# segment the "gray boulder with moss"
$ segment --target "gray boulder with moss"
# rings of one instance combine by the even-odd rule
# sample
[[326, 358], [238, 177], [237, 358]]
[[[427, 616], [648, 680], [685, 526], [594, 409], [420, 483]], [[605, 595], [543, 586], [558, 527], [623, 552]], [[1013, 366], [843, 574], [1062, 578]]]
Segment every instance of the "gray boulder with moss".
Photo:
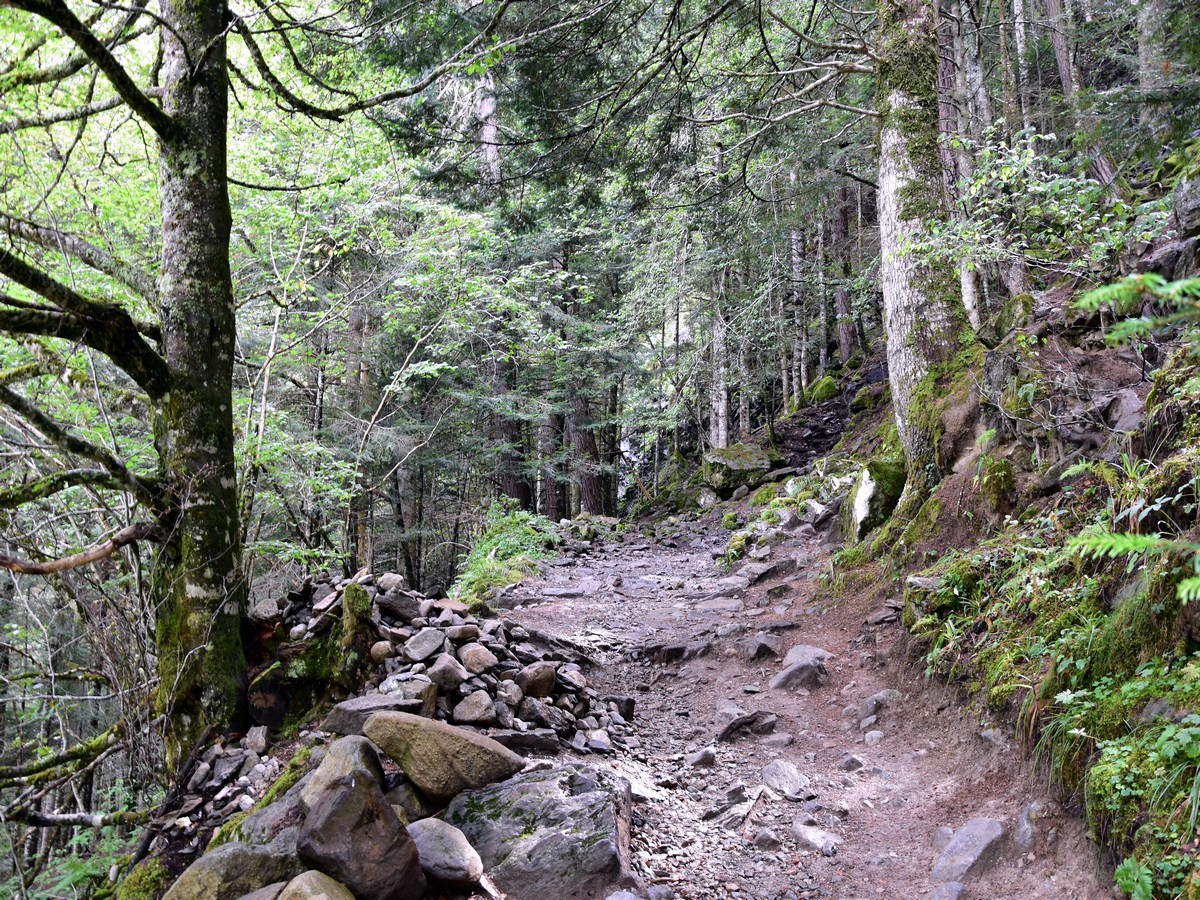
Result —
[[725, 496], [731, 495], [739, 487], [753, 488], [762, 484], [776, 462], [766, 450], [760, 447], [744, 444], [736, 444], [727, 448], [714, 448], [705, 453], [703, 460], [702, 478], [712, 489]]
[[454, 799], [445, 813], [445, 820], [460, 829], [479, 854], [491, 879], [512, 900], [544, 900], [551, 897], [561, 900], [605, 895], [607, 888], [636, 886], [630, 867], [630, 833], [631, 789], [628, 781], [609, 772], [581, 765], [572, 765], [524, 774], [482, 790], [465, 792]]
[[871, 460], [861, 471], [850, 495], [850, 502], [846, 504], [847, 526], [846, 533], [855, 540], [861, 540], [872, 530], [886, 522], [896, 507], [904, 488], [906, 477], [904, 460]]
[[482, 787], [506, 779], [525, 768], [525, 759], [497, 742], [472, 731], [410, 714], [384, 712], [370, 716], [364, 727], [364, 733], [379, 749], [397, 763], [422, 793], [434, 801], [447, 801], [463, 790]]

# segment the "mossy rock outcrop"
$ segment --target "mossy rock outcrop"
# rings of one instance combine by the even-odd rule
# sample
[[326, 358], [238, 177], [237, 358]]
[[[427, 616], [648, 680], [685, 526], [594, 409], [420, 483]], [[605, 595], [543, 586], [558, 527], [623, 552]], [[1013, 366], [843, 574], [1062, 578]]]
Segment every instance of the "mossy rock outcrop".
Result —
[[861, 471], [845, 507], [845, 533], [854, 540], [861, 540], [874, 529], [885, 523], [897, 506], [907, 480], [904, 459], [881, 459], [870, 461]]
[[318, 636], [281, 647], [278, 659], [253, 678], [248, 691], [251, 714], [257, 722], [277, 729], [283, 727], [291, 715], [304, 715], [317, 704], [339, 694], [343, 697], [358, 686], [369, 659], [369, 649], [372, 633], [370, 597], [362, 586], [350, 583], [344, 592], [340, 617], [335, 615], [329, 630]]
[[808, 403], [812, 404], [825, 402], [834, 398], [839, 392], [836, 382], [832, 376], [827, 375], [817, 380], [810, 388], [806, 397]]
[[752, 489], [760, 485], [777, 462], [764, 448], [745, 444], [736, 444], [727, 448], [714, 448], [705, 453], [702, 472], [704, 480], [711, 488], [726, 497], [742, 486]]

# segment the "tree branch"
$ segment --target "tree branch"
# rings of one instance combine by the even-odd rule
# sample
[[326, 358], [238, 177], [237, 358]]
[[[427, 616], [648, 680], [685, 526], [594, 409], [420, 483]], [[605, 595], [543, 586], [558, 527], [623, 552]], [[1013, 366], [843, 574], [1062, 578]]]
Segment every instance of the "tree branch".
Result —
[[72, 555], [44, 562], [35, 562], [0, 553], [0, 567], [20, 574], [45, 575], [71, 570], [97, 561], [109, 557], [123, 547], [144, 540], [162, 542], [164, 538], [157, 526], [144, 523], [136, 523], [121, 530], [105, 541], [88, 549]]
[[96, 828], [113, 825], [132, 826], [142, 824], [150, 819], [149, 811], [125, 811], [102, 814], [76, 813], [43, 813], [28, 809], [12, 815], [10, 821], [20, 822], [35, 827], [74, 827], [79, 826]]
[[484, 54], [483, 44], [498, 28], [504, 16], [514, 0], [500, 0], [494, 14], [484, 29], [449, 59], [431, 70], [423, 77], [401, 88], [334, 107], [322, 107], [305, 100], [286, 87], [270, 68], [263, 53], [245, 20], [240, 18], [236, 21], [235, 28], [244, 41], [259, 74], [275, 93], [295, 110], [313, 118], [338, 121], [351, 113], [375, 108], [395, 100], [413, 96], [424, 90], [448, 72]]
[[160, 139], [170, 142], [181, 136], [182, 131], [174, 119], [155, 103], [151, 97], [141, 91], [128, 73], [105, 45], [74, 13], [63, 0], [8, 0], [13, 7], [40, 17], [57, 27], [78, 46], [106, 77], [126, 104], [153, 129]]
[[51, 474], [35, 480], [0, 490], [0, 509], [11, 509], [21, 505], [51, 496], [71, 487], [88, 485], [108, 487], [119, 490], [126, 489], [108, 471], [101, 469], [74, 469]]
[[[19, 333], [49, 334], [78, 339], [108, 356], [154, 399], [162, 397], [170, 388], [170, 374], [165, 362], [146, 342], [142, 334], [161, 340], [161, 329], [146, 323], [138, 323], [120, 306], [93, 302], [0, 248], [0, 273], [52, 303], [70, 316], [38, 310], [27, 310], [24, 314], [13, 310], [0, 310], [0, 330]], [[11, 307], [21, 305], [9, 298], [0, 298]]]
[[20, 783], [43, 772], [77, 761], [89, 761], [99, 756], [120, 739], [124, 729], [123, 723], [117, 723], [98, 736], [60, 752], [22, 765], [0, 767], [0, 785], [9, 786]]
[[61, 110], [43, 115], [0, 122], [0, 135], [9, 134], [33, 128], [45, 127], [63, 122], [76, 121], [124, 105], [124, 100], [117, 95], [109, 98], [66, 110]]
[[21, 395], [0, 384], [0, 402], [17, 412], [48, 440], [64, 451], [96, 462], [113, 476], [114, 480], [152, 510], [156, 510], [156, 492], [153, 485], [135, 475], [122, 463], [104, 448], [69, 433]]
[[118, 281], [136, 292], [148, 301], [153, 302], [157, 296], [153, 279], [136, 267], [112, 257], [109, 253], [76, 236], [51, 227], [19, 219], [0, 211], [0, 229], [14, 237], [22, 239], [47, 249], [57, 251], [75, 258], [97, 271]]

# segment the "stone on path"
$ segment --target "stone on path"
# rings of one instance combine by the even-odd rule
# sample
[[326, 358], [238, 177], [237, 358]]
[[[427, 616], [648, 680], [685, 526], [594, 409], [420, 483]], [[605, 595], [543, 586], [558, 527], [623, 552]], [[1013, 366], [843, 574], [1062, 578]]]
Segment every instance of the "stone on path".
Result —
[[471, 731], [405, 713], [380, 713], [370, 717], [364, 727], [364, 732], [381, 750], [397, 763], [422, 792], [435, 801], [447, 801], [464, 790], [483, 787], [511, 776], [524, 769], [525, 759], [498, 743]]
[[833, 855], [844, 839], [837, 835], [814, 826], [797, 821], [792, 825], [792, 831], [801, 849], [813, 850], [828, 856]]
[[408, 832], [417, 848], [421, 867], [428, 879], [450, 886], [469, 888], [479, 882], [484, 870], [480, 856], [470, 844], [462, 831], [452, 825], [435, 818], [426, 818], [408, 825]]
[[930, 880], [934, 883], [961, 881], [968, 873], [982, 871], [992, 864], [1000, 854], [1005, 831], [1003, 824], [995, 819], [980, 818], [968, 820], [954, 835], [942, 851], [934, 866]]
[[384, 782], [383, 769], [375, 749], [367, 739], [359, 735], [340, 738], [332, 743], [300, 794], [300, 799], [305, 809], [311, 809], [334, 781], [345, 776], [367, 778], [380, 787]]
[[425, 707], [425, 702], [420, 698], [390, 695], [365, 695], [336, 704], [319, 726], [322, 731], [345, 735], [361, 735], [363, 723], [374, 713], [383, 711], [402, 712], [420, 714]]
[[447, 692], [451, 692], [455, 690], [470, 677], [470, 673], [457, 658], [451, 654], [447, 653], [439, 656], [433, 664], [427, 669], [426, 674], [430, 681]]
[[775, 760], [762, 769], [762, 778], [766, 785], [786, 796], [792, 796], [801, 795], [809, 787], [809, 780], [793, 763], [783, 760]]
[[455, 722], [477, 725], [487, 725], [496, 721], [496, 713], [491, 696], [486, 690], [479, 690], [471, 693], [453, 708], [452, 717]]
[[526, 697], [541, 698], [549, 697], [552, 692], [555, 684], [556, 663], [540, 661], [529, 664], [519, 671], [514, 679]]
[[417, 856], [417, 850], [404, 825], [386, 800], [379, 785], [370, 779], [348, 775], [334, 780], [311, 808], [300, 830], [297, 846], [301, 860], [347, 886], [358, 900], [416, 900], [422, 896], [426, 885]]
[[631, 884], [629, 839], [630, 831], [631, 795], [630, 782], [606, 771], [579, 765], [526, 773], [482, 790], [465, 792], [453, 800], [445, 814], [446, 821], [460, 828], [480, 856], [487, 872], [497, 887], [513, 900], [567, 900], [578, 897], [601, 896], [604, 888]]
[[446, 640], [445, 632], [437, 628], [425, 627], [405, 643], [404, 650], [409, 659], [415, 662], [423, 661], [442, 649]]
[[716, 738], [718, 743], [732, 740], [742, 734], [747, 733], [761, 735], [769, 734], [774, 728], [778, 718], [774, 713], [759, 710], [737, 716], [723, 728]]

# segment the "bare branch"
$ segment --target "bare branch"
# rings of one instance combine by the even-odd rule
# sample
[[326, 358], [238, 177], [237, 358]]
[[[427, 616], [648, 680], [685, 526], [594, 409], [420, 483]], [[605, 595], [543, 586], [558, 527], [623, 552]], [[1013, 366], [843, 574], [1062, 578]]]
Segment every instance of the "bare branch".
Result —
[[165, 539], [157, 526], [144, 523], [136, 523], [121, 530], [103, 542], [84, 551], [65, 557], [44, 562], [35, 562], [0, 553], [0, 567], [20, 574], [45, 575], [74, 569], [109, 557], [123, 547], [145, 540], [161, 542]]
[[105, 448], [71, 434], [52, 420], [29, 400], [6, 387], [0, 385], [0, 402], [14, 410], [47, 439], [62, 450], [96, 462], [112, 475], [115, 481], [131, 492], [137, 499], [151, 508], [155, 508], [156, 492], [154, 486], [133, 473]]
[[54, 250], [73, 257], [99, 272], [109, 276], [130, 288], [147, 300], [153, 302], [156, 296], [154, 281], [150, 276], [134, 266], [115, 258], [100, 248], [76, 236], [48, 226], [22, 220], [0, 211], [0, 229], [15, 237], [25, 240], [47, 249]]
[[10, 134], [18, 131], [50, 126], [55, 124], [85, 119], [95, 114], [116, 108], [125, 104], [119, 95], [107, 99], [86, 104], [82, 106], [57, 111], [43, 115], [23, 118], [0, 122], [0, 134]]
[[181, 135], [181, 130], [175, 120], [156, 104], [152, 98], [140, 89], [108, 48], [74, 13], [63, 0], [8, 0], [13, 7], [40, 17], [54, 25], [76, 44], [107, 78], [124, 102], [165, 141], [172, 141]]

